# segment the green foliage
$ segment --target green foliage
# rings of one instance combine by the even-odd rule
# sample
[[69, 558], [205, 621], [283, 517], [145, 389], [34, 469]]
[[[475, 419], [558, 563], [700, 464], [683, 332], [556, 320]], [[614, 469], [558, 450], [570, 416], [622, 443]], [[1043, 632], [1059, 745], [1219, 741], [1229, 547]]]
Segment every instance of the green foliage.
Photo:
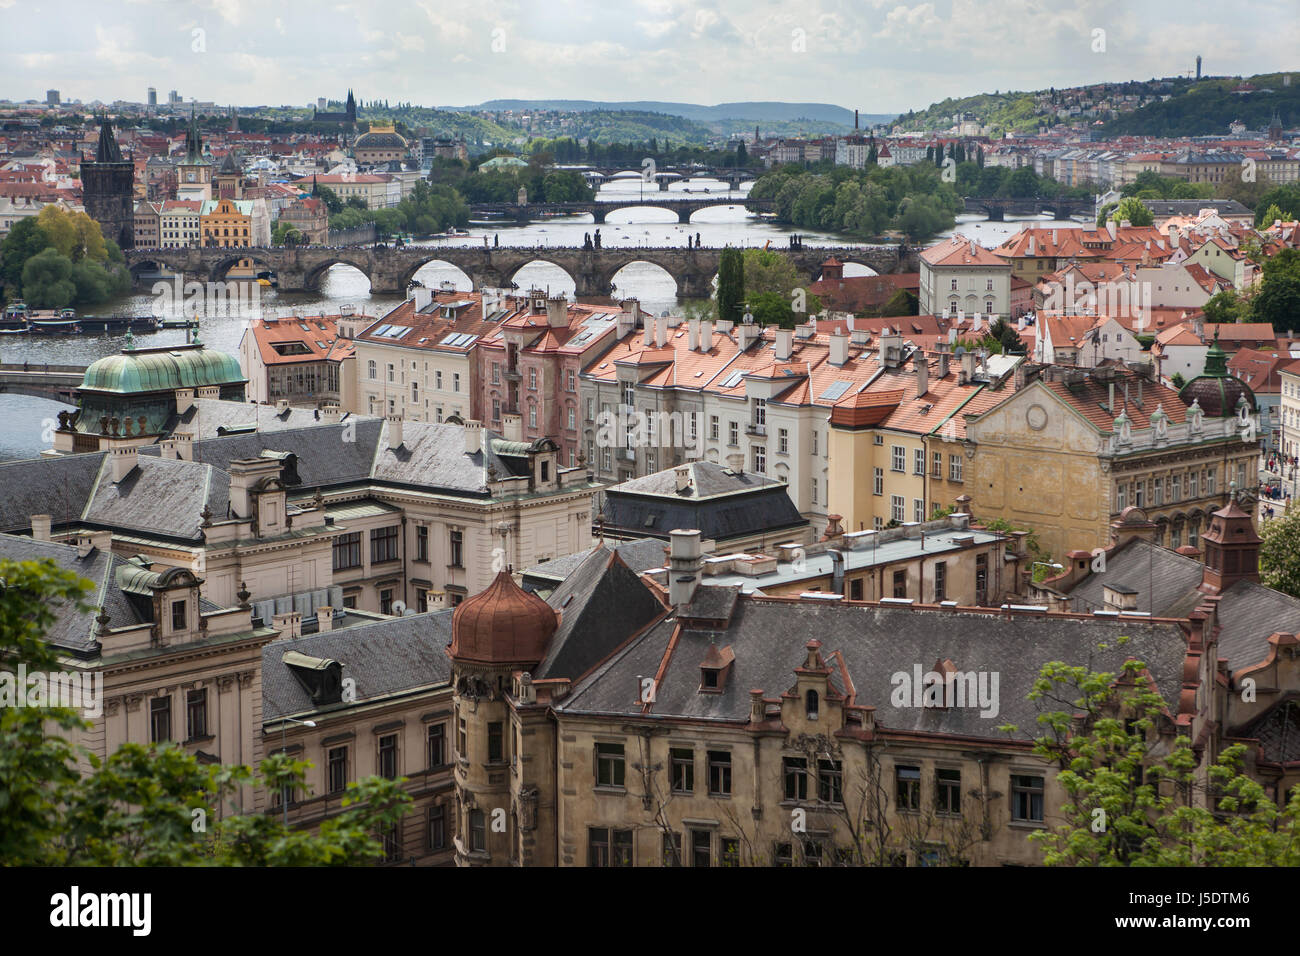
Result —
[[1295, 182], [1271, 189], [1262, 196], [1256, 209], [1255, 225], [1260, 228], [1271, 226], [1276, 219], [1287, 221], [1293, 220], [1300, 211], [1300, 182]]
[[277, 246], [302, 244], [307, 239], [297, 228], [287, 221], [279, 220], [272, 234], [272, 244]]
[[744, 259], [741, 250], [728, 247], [720, 255], [717, 292], [717, 313], [720, 320], [739, 321], [745, 298], [745, 282]]
[[334, 231], [354, 228], [369, 222], [375, 223], [377, 234], [382, 237], [400, 233], [424, 235], [445, 231], [450, 225], [462, 228], [468, 224], [469, 209], [458, 190], [447, 184], [433, 184], [422, 180], [414, 185], [411, 195], [394, 207], [376, 210], [354, 207], [350, 203], [338, 213], [330, 217], [330, 229]]
[[[1245, 746], [1237, 743], [1225, 749], [1201, 781], [1195, 772], [1199, 760], [1186, 735], [1169, 739], [1165, 701], [1148, 680], [1145, 663], [1128, 658], [1117, 672], [1097, 672], [1088, 667], [1056, 661], [1044, 664], [1028, 698], [1037, 705], [1038, 735], [1032, 738], [1034, 754], [1057, 766], [1056, 780], [1067, 794], [1062, 825], [1028, 836], [1042, 847], [1047, 865], [1104, 866], [1187, 866], [1300, 865], [1300, 788], [1295, 788], [1285, 809], [1279, 811], [1262, 786], [1242, 773]], [[1019, 729], [1008, 724], [1003, 730], [1013, 734]], [[1112, 652], [1118, 649], [1104, 644], [1099, 649]]]
[[1233, 289], [1224, 289], [1212, 296], [1204, 305], [1203, 309], [1206, 321], [1217, 323], [1237, 323], [1249, 320], [1250, 310], [1250, 300], [1242, 296]]
[[[272, 790], [288, 785], [305, 792], [307, 763], [276, 754], [262, 762], [260, 776], [245, 766], [203, 765], [177, 745], [125, 745], [103, 760], [66, 739], [90, 726], [73, 710], [18, 706], [0, 708], [0, 861], [11, 866], [237, 865], [242, 866], [352, 865], [378, 861], [383, 853], [377, 834], [399, 820], [410, 801], [398, 781], [369, 778], [350, 784], [340, 815], [319, 825], [319, 833], [286, 829], [279, 814], [254, 813], [239, 804], [248, 787], [260, 784]], [[26, 665], [28, 672], [59, 670], [62, 664], [44, 638], [62, 606], [85, 607], [95, 587], [50, 561], [0, 562], [0, 661], [6, 669]], [[90, 766], [83, 774], [79, 760]]]
[[3, 258], [0, 270], [7, 300], [20, 299], [22, 287], [22, 273], [27, 261], [52, 245], [48, 236], [39, 226], [34, 216], [18, 220], [0, 245], [0, 254]]
[[1300, 251], [1288, 248], [1262, 262], [1262, 277], [1258, 290], [1250, 300], [1250, 314], [1252, 322], [1271, 322], [1276, 331], [1300, 330]]
[[1143, 203], [1141, 199], [1131, 196], [1121, 199], [1114, 210], [1110, 215], [1110, 220], [1117, 223], [1128, 221], [1132, 226], [1139, 227], [1153, 225], [1154, 217], [1152, 213]]
[[329, 187], [317, 185], [316, 188], [317, 197], [326, 205], [328, 213], [332, 216], [342, 212], [344, 208], [344, 204], [341, 198]]
[[50, 204], [34, 218], [25, 219], [16, 224], [0, 247], [4, 257], [3, 275], [7, 299], [23, 298], [35, 308], [63, 308], [75, 305], [99, 303], [130, 291], [130, 280], [121, 251], [113, 242], [104, 239], [97, 223], [81, 212], [71, 213]]
[[1181, 389], [1186, 384], [1186, 380], [1180, 372], [1175, 372], [1171, 378], [1171, 382], [1176, 389]]
[[1177, 178], [1162, 176], [1152, 171], [1143, 171], [1137, 175], [1134, 182], [1124, 185], [1120, 191], [1122, 197], [1135, 197], [1139, 199], [1159, 199], [1170, 200], [1215, 198], [1215, 189], [1213, 185], [1205, 183], [1193, 184]]
[[24, 297], [32, 307], [60, 309], [71, 305], [76, 299], [78, 288], [73, 276], [73, 262], [52, 247], [44, 250], [27, 261], [22, 272], [21, 286]]
[[1289, 509], [1282, 517], [1275, 518], [1264, 525], [1259, 557], [1260, 581], [1267, 586], [1300, 598], [1300, 510]]
[[1162, 91], [1171, 94], [1168, 100], [1154, 102], [1112, 120], [1106, 124], [1104, 134], [1108, 137], [1128, 135], [1164, 137], [1177, 137], [1226, 134], [1230, 123], [1238, 119], [1250, 129], [1265, 129], [1275, 108], [1285, 117], [1300, 115], [1300, 89], [1293, 85], [1284, 85], [1283, 74], [1251, 76], [1248, 81], [1257, 88], [1273, 90], [1272, 94], [1241, 96], [1232, 92], [1241, 81], [1233, 78], [1173, 81], [1170, 89]]

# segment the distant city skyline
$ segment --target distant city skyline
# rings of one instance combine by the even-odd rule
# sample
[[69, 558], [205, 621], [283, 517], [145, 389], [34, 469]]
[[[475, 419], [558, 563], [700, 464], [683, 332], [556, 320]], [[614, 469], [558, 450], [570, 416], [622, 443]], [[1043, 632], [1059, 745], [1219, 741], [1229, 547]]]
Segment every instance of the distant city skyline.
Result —
[[323, 8], [301, 0], [257, 5], [249, 0], [73, 2], [52, 6], [0, 0], [7, 28], [0, 37], [0, 54], [17, 67], [2, 95], [12, 100], [45, 100], [45, 90], [58, 89], [63, 100], [145, 102], [148, 88], [224, 105], [305, 106], [323, 95], [340, 101], [350, 87], [361, 100], [409, 101], [422, 106], [468, 106], [495, 99], [667, 100], [703, 104], [758, 100], [829, 103], [868, 113], [895, 114], [952, 98], [999, 90], [1071, 86], [1187, 74], [1201, 54], [1206, 75], [1253, 74], [1287, 69], [1300, 39], [1292, 0], [1259, 0], [1221, 19], [1222, 4], [1194, 0], [1127, 5], [1119, 0], [1084, 0], [1060, 11], [1045, 0], [941, 0], [911, 4], [890, 0], [805, 0], [797, 10], [779, 0], [634, 0], [616, 4], [587, 0], [557, 0], [543, 4], [518, 0], [337, 2]]

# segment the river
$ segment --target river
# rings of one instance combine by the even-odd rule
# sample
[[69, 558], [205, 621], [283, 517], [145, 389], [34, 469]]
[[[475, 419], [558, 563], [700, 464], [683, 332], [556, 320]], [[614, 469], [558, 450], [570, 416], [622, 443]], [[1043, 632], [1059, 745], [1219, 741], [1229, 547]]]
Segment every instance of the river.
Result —
[[[827, 233], [792, 228], [752, 216], [741, 205], [706, 208], [695, 213], [689, 226], [679, 224], [673, 211], [634, 207], [609, 213], [605, 224], [596, 227], [590, 214], [526, 224], [471, 222], [466, 237], [420, 242], [421, 246], [476, 245], [499, 238], [500, 246], [581, 246], [585, 235], [599, 228], [603, 247], [683, 245], [697, 234], [704, 246], [785, 247], [791, 234], [799, 233], [807, 246], [855, 245], [855, 241]], [[337, 265], [330, 270], [319, 293], [281, 293], [273, 289], [260, 290], [260, 306], [264, 314], [287, 314], [294, 311], [337, 313], [344, 304], [377, 318], [402, 301], [399, 296], [371, 294], [367, 278], [353, 267]], [[45, 399], [0, 394], [0, 460], [29, 457], [48, 447], [55, 414], [68, 406]], [[98, 335], [45, 337], [7, 336], [0, 343], [0, 361], [84, 365], [122, 349], [122, 335]], [[615, 275], [616, 294], [640, 298], [643, 308], [657, 312], [679, 308], [674, 279], [656, 265], [634, 262]], [[962, 215], [956, 227], [938, 239], [959, 231], [992, 248], [1031, 220], [1035, 225], [1071, 227], [1078, 224], [1040, 218], [993, 223], [975, 215]], [[248, 315], [232, 314], [205, 318], [199, 334], [208, 346], [237, 354]], [[538, 261], [522, 268], [513, 280], [521, 287], [537, 286], [572, 297], [574, 282], [558, 267]], [[634, 174], [605, 183], [596, 194], [599, 201], [651, 198], [664, 194]], [[733, 192], [721, 181], [697, 179], [670, 185], [669, 194], [724, 195], [742, 202], [751, 184]], [[94, 314], [144, 315], [156, 312], [153, 294], [134, 294], [94, 308]], [[448, 280], [464, 291], [471, 288], [467, 275], [447, 263], [430, 262], [415, 277], [433, 288]], [[137, 347], [157, 347], [185, 342], [185, 331], [167, 330], [136, 336]], [[865, 267], [847, 264], [846, 276], [870, 274]]]

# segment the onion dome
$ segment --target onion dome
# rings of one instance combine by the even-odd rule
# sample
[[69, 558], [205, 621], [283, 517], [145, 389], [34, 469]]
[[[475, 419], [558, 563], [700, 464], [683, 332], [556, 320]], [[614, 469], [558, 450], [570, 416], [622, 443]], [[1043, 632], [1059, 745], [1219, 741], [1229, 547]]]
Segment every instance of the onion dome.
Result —
[[543, 599], [520, 588], [508, 571], [501, 571], [487, 589], [461, 603], [453, 613], [450, 652], [453, 660], [487, 664], [536, 664], [544, 658], [548, 644], [557, 627], [556, 613]]
[[1219, 347], [1217, 335], [1207, 351], [1203, 373], [1183, 386], [1179, 393], [1180, 399], [1189, 407], [1196, 401], [1208, 418], [1226, 418], [1238, 415], [1238, 407], [1243, 399], [1251, 412], [1258, 411], [1258, 404], [1252, 390], [1240, 379], [1228, 373], [1226, 353]]

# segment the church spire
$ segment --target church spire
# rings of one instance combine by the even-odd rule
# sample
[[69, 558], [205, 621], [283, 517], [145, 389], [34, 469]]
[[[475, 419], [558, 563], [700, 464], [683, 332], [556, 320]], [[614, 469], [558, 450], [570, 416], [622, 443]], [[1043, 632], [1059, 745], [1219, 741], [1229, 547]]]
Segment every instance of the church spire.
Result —
[[100, 163], [122, 162], [123, 158], [107, 114], [102, 114], [96, 156], [96, 161]]

